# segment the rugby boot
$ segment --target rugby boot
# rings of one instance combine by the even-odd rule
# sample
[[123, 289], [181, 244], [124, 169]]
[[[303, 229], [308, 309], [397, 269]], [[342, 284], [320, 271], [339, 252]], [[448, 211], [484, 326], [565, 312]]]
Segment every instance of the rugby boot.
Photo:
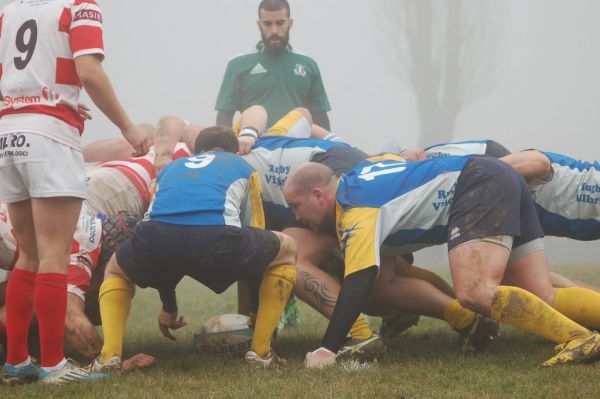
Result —
[[256, 354], [257, 353], [251, 350], [246, 353], [245, 358], [246, 363], [257, 367], [268, 368], [276, 368], [286, 366], [287, 362], [286, 360], [278, 356], [276, 352], [272, 348], [270, 352], [266, 358], [262, 358]]
[[73, 360], [69, 359], [59, 369], [48, 371], [42, 368], [39, 369], [39, 380], [43, 383], [59, 385], [76, 382], [95, 381], [108, 378], [108, 374], [99, 373], [95, 373], [78, 366]]
[[31, 360], [25, 365], [18, 367], [13, 366], [7, 363], [4, 366], [2, 378], [1, 380], [3, 385], [17, 385], [32, 382], [37, 380], [39, 375], [39, 367], [35, 364]]
[[361, 340], [353, 339], [348, 339], [341, 349], [337, 352], [336, 359], [339, 360], [348, 360], [350, 359], [369, 362], [379, 358], [387, 352], [387, 348], [378, 334], [373, 334], [370, 338]]
[[560, 352], [540, 365], [543, 367], [547, 367], [564, 364], [570, 364], [591, 363], [600, 360], [600, 334], [594, 333], [593, 335], [572, 339], [565, 343], [558, 345], [555, 349]]
[[468, 326], [459, 331], [459, 341], [461, 346], [461, 350], [464, 355], [471, 355], [482, 352], [486, 349], [489, 345], [499, 334], [499, 323], [481, 314], [477, 314], [473, 322]]

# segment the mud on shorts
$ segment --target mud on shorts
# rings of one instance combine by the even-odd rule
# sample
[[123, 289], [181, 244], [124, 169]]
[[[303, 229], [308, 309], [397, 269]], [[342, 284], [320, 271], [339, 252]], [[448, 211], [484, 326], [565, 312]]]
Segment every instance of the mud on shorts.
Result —
[[474, 156], [466, 165], [458, 179], [455, 196], [450, 211], [447, 242], [449, 252], [455, 247], [468, 241], [485, 237], [502, 236], [506, 235], [515, 237], [511, 247], [516, 248], [531, 241], [543, 237], [543, 232], [534, 207], [528, 187], [525, 181], [511, 166], [506, 163], [487, 156]]
[[14, 203], [32, 198], [69, 197], [86, 198], [85, 165], [81, 151], [39, 134], [26, 132], [22, 133], [11, 133], [0, 135], [0, 195], [6, 203]]
[[255, 228], [220, 225], [216, 226], [186, 226], [150, 221], [139, 223], [131, 237], [120, 246], [116, 253], [117, 260], [121, 268], [133, 283], [143, 288], [148, 287], [159, 288], [170, 282], [173, 287], [185, 275], [202, 283], [215, 292], [221, 293], [237, 280], [247, 280], [251, 286], [257, 283], [257, 289], [267, 267], [279, 253], [280, 245], [279, 239], [273, 232]]

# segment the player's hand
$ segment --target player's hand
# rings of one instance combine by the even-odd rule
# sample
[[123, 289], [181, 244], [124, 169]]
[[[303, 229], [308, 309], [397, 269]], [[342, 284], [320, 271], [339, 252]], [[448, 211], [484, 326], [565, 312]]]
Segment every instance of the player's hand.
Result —
[[256, 139], [252, 137], [248, 136], [240, 136], [242, 137], [238, 137], [238, 142], [239, 146], [238, 155], [244, 155], [249, 153], [252, 147], [256, 142]]
[[427, 159], [427, 155], [423, 149], [408, 149], [401, 151], [398, 155], [403, 158], [408, 162], [411, 162], [425, 160]]
[[148, 151], [150, 146], [149, 139], [144, 132], [135, 125], [131, 125], [130, 127], [122, 131], [123, 136], [130, 144], [135, 150], [132, 156], [137, 157], [145, 155]]
[[91, 120], [92, 118], [92, 116], [90, 112], [90, 108], [86, 105], [82, 103], [79, 103], [78, 106], [78, 112], [83, 118], [87, 120]]
[[332, 352], [322, 347], [312, 352], [308, 352], [304, 361], [304, 366], [307, 368], [323, 368], [331, 366], [336, 363], [336, 355]]
[[167, 338], [173, 340], [177, 339], [171, 334], [170, 330], [176, 330], [183, 327], [187, 325], [187, 323], [182, 316], [178, 318], [178, 312], [169, 313], [161, 309], [159, 316], [158, 321], [159, 328], [163, 336]]
[[129, 371], [137, 369], [142, 369], [147, 368], [155, 364], [157, 360], [153, 356], [142, 353], [138, 353], [128, 359], [122, 361], [121, 368], [122, 371]]

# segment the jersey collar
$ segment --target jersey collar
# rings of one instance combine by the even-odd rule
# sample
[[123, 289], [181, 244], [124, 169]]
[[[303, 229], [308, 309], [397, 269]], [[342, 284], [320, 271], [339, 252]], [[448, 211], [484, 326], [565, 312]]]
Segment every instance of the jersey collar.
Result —
[[[263, 44], [262, 41], [259, 41], [256, 46], [257, 51], [260, 53], [265, 53], [265, 49]], [[288, 52], [288, 53], [293, 51], [292, 45], [288, 43], [288, 44], [286, 47], [285, 51]]]

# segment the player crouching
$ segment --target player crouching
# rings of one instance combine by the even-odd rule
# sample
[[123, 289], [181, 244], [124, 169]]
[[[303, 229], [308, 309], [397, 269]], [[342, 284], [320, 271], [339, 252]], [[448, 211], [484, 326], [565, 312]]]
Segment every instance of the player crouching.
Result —
[[221, 293], [237, 280], [246, 280], [251, 290], [252, 310], [257, 313], [251, 350], [246, 353], [246, 362], [260, 367], [274, 367], [285, 362], [271, 349], [271, 338], [283, 309], [294, 286], [296, 275], [296, 245], [293, 239], [280, 233], [263, 230], [264, 216], [260, 196], [260, 177], [245, 161], [233, 154], [238, 151], [237, 137], [229, 128], [213, 127], [202, 130], [195, 142], [196, 156], [175, 161], [164, 168], [157, 179], [156, 191], [145, 220], [138, 225], [131, 238], [125, 241], [108, 263], [104, 282], [100, 289], [99, 300], [104, 336], [104, 344], [101, 353], [92, 366], [95, 371], [120, 367], [125, 326], [131, 303], [132, 283], [142, 287], [153, 287], [159, 291], [162, 307], [158, 320], [159, 328], [165, 337], [175, 339], [170, 332], [186, 325], [183, 317], [178, 317], [175, 287], [185, 275], [202, 283], [217, 293]]

